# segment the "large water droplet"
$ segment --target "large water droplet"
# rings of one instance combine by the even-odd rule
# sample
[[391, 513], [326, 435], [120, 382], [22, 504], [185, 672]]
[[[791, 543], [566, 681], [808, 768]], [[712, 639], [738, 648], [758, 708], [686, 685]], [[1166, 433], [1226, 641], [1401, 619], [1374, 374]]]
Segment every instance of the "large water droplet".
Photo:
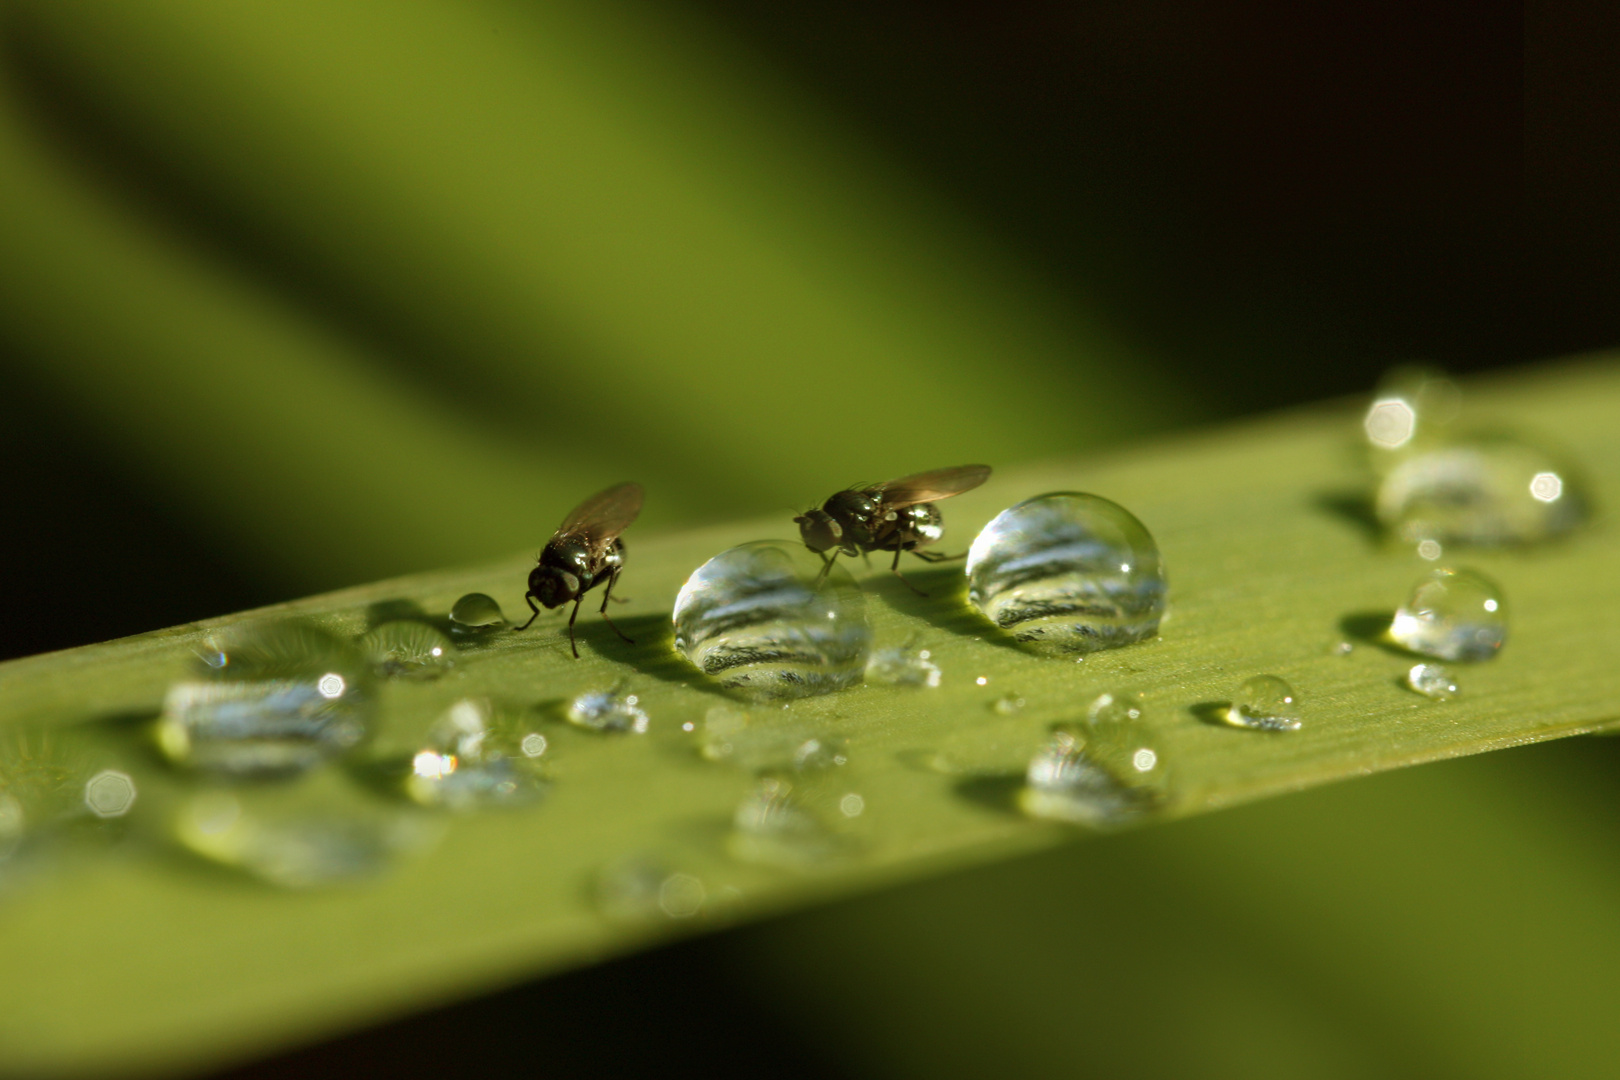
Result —
[[1120, 505], [1095, 495], [1057, 492], [1028, 500], [1003, 511], [982, 530], [971, 546], [966, 567], [970, 600], [989, 620], [1041, 652], [1085, 653], [1127, 645], [1156, 635], [1164, 610], [1167, 584], [1156, 543], [1142, 523]]
[[628, 691], [627, 684], [622, 682], [606, 690], [591, 690], [578, 695], [568, 702], [565, 711], [566, 718], [575, 725], [596, 731], [641, 734], [647, 731], [650, 719], [648, 713], [641, 707], [639, 695]]
[[1499, 586], [1477, 572], [1441, 568], [1419, 581], [1408, 601], [1396, 613], [1389, 630], [1392, 639], [1411, 652], [1453, 661], [1480, 661], [1496, 656], [1507, 636], [1506, 606]]
[[372, 677], [369, 665], [353, 647], [315, 626], [299, 622], [276, 622], [235, 628], [202, 657], [194, 675], [170, 686], [157, 727], [158, 743], [170, 760], [201, 769], [236, 774], [297, 772], [356, 747], [366, 735], [372, 706]]
[[1438, 665], [1421, 663], [1411, 667], [1406, 676], [1406, 683], [1409, 688], [1434, 700], [1445, 701], [1455, 698], [1459, 692], [1459, 686], [1449, 672]]
[[193, 796], [182, 805], [175, 822], [175, 836], [185, 848], [206, 859], [282, 888], [303, 889], [339, 884], [372, 876], [387, 868], [397, 855], [431, 846], [440, 831], [408, 814], [386, 812], [363, 803], [356, 794], [323, 799], [266, 799], [245, 791], [209, 791]]
[[464, 633], [474, 633], [491, 630], [507, 625], [507, 621], [497, 601], [489, 595], [475, 592], [467, 594], [458, 599], [452, 607], [449, 614], [452, 630]]
[[1019, 805], [1030, 816], [1100, 827], [1123, 822], [1164, 803], [1170, 787], [1164, 757], [1154, 734], [1136, 719], [1120, 719], [1121, 712], [1104, 705], [1102, 721], [1060, 726], [1047, 744], [1029, 760]]
[[455, 702], [429, 732], [423, 746], [413, 757], [405, 790], [419, 803], [461, 810], [486, 805], [511, 805], [533, 801], [545, 787], [541, 764], [547, 745], [545, 737], [522, 722], [523, 713], [499, 707], [487, 699], [465, 699]]
[[1296, 730], [1301, 727], [1300, 712], [1295, 690], [1288, 682], [1275, 675], [1264, 674], [1250, 677], [1242, 683], [1226, 712], [1226, 720], [1234, 726], [1275, 732]]
[[860, 681], [870, 649], [871, 632], [861, 593], [846, 570], [837, 565], [818, 585], [823, 563], [800, 544], [777, 541], [760, 541], [729, 549], [712, 558], [691, 575], [678, 594], [673, 613], [676, 648], [698, 668], [728, 688], [758, 699], [804, 697], [839, 690]]
[[905, 645], [873, 651], [866, 665], [866, 677], [868, 682], [924, 687], [939, 687], [943, 673], [933, 659], [931, 650], [909, 643]]
[[380, 624], [361, 638], [360, 646], [382, 675], [393, 677], [436, 678], [453, 666], [456, 647], [446, 635], [428, 623], [416, 620], [395, 620]]
[[1586, 500], [1566, 467], [1543, 450], [1509, 437], [1493, 436], [1446, 442], [1411, 453], [1389, 468], [1377, 490], [1375, 509], [1381, 523], [1404, 541], [1435, 544], [1431, 558], [1439, 556], [1443, 545], [1514, 545], [1540, 542], [1568, 532], [1586, 518]]

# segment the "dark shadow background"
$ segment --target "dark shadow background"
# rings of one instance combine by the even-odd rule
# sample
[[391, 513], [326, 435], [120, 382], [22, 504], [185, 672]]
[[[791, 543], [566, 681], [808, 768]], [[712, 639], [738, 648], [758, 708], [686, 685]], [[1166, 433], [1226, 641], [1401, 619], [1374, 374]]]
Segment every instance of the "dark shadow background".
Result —
[[[1463, 374], [1620, 343], [1620, 205], [1614, 187], [1620, 137], [1620, 9], [1495, 3], [1306, 5], [1244, 0], [1070, 4], [1051, 2], [772, 5], [699, 0], [763, 54], [988, 226], [1054, 283], [1093, 294], [1204, 390], [1213, 416], [1232, 417], [1367, 389], [1390, 363], [1421, 357]], [[843, 1067], [812, 1039], [757, 1005], [727, 967], [752, 947], [747, 928], [619, 961], [378, 1029], [238, 1072], [243, 1076], [470, 1071], [468, 1064], [575, 1075], [842, 1075]], [[9, 616], [0, 632], [0, 658], [64, 648], [289, 598], [274, 579], [212, 553], [154, 493], [135, 489], [74, 443], [71, 422], [15, 386], [0, 393], [0, 505], [7, 509], [0, 544]], [[138, 158], [109, 146], [107, 165], [150, 185]], [[435, 1061], [433, 1047], [447, 1038], [464, 1052], [457, 1065]], [[607, 1020], [617, 1034], [606, 1046], [578, 1034]], [[6, 355], [18, 346], [0, 340], [0, 388]]]

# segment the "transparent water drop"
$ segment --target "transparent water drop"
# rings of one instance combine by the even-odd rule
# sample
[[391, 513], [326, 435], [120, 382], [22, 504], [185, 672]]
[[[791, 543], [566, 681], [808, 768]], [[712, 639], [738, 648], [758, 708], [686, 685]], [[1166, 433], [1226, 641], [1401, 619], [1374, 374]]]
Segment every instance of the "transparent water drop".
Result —
[[886, 684], [934, 688], [940, 686], [942, 671], [933, 660], [931, 650], [909, 644], [873, 651], [866, 665], [866, 681]]
[[388, 677], [435, 678], [443, 674], [453, 666], [457, 648], [448, 637], [430, 624], [417, 620], [395, 620], [380, 624], [360, 639], [360, 646], [381, 674]]
[[1406, 456], [1391, 466], [1379, 484], [1374, 505], [1378, 519], [1393, 535], [1420, 546], [1420, 553], [1431, 560], [1439, 558], [1445, 544], [1486, 546], [1531, 544], [1548, 540], [1571, 531], [1587, 519], [1587, 500], [1566, 467], [1543, 450], [1508, 436], [1483, 436], [1441, 443]]
[[1452, 675], [1439, 665], [1422, 663], [1412, 666], [1406, 675], [1406, 683], [1409, 688], [1429, 698], [1440, 701], [1446, 701], [1455, 698], [1459, 692], [1459, 687]]
[[1295, 690], [1288, 682], [1275, 675], [1264, 674], [1251, 677], [1242, 683], [1226, 711], [1226, 721], [1234, 726], [1276, 732], [1297, 730], [1301, 727], [1300, 712]]
[[629, 691], [626, 683], [620, 682], [611, 688], [586, 691], [569, 700], [565, 710], [566, 719], [577, 726], [602, 732], [644, 734], [648, 728], [650, 716], [641, 705], [639, 695]]
[[711, 901], [708, 889], [702, 879], [690, 873], [673, 869], [657, 858], [643, 855], [619, 860], [607, 866], [598, 874], [593, 891], [596, 906], [603, 915], [617, 922], [636, 922], [689, 919], [704, 913]]
[[754, 712], [726, 705], [710, 708], [705, 717], [699, 747], [701, 755], [711, 761], [728, 763], [750, 771], [769, 769], [790, 769], [797, 772], [811, 772], [838, 767], [848, 763], [845, 739], [814, 732], [808, 725], [783, 718], [779, 713]]
[[1419, 580], [1407, 602], [1396, 612], [1389, 631], [1391, 639], [1412, 652], [1451, 661], [1482, 661], [1497, 655], [1507, 636], [1507, 609], [1499, 586], [1475, 571], [1440, 568]]
[[441, 831], [409, 814], [381, 810], [352, 793], [322, 792], [323, 798], [265, 799], [262, 791], [203, 791], [182, 803], [174, 824], [175, 839], [191, 853], [281, 888], [300, 890], [346, 883], [373, 876], [387, 869], [399, 855], [424, 849], [436, 841]]
[[1351, 641], [1340, 640], [1329, 647], [1330, 654], [1335, 656], [1346, 657], [1351, 655], [1354, 651], [1354, 645]]
[[475, 633], [505, 627], [508, 623], [498, 602], [487, 594], [474, 592], [467, 594], [458, 599], [452, 607], [449, 614], [452, 630], [467, 633]]
[[1364, 418], [1363, 425], [1370, 448], [1382, 455], [1434, 441], [1444, 435], [1460, 414], [1462, 393], [1456, 383], [1439, 371], [1423, 367], [1403, 367], [1392, 370], [1382, 381]]
[[[102, 777], [113, 773], [105, 768], [107, 753], [79, 730], [65, 727], [25, 724], [0, 727], [0, 860], [10, 855], [27, 842], [49, 836], [61, 827], [93, 817], [117, 817], [120, 813], [97, 814], [96, 805], [116, 811], [116, 802]], [[117, 772], [129, 784], [129, 803], [133, 802], [134, 781], [125, 773]], [[105, 802], [91, 796], [106, 794]]]
[[869, 656], [871, 633], [862, 595], [847, 571], [838, 565], [817, 585], [823, 563], [799, 543], [760, 541], [722, 551], [694, 572], [678, 593], [673, 614], [676, 648], [692, 663], [723, 686], [755, 699], [797, 698], [837, 691], [860, 681]]
[[971, 546], [966, 567], [971, 602], [991, 621], [1037, 651], [1049, 653], [1085, 653], [1127, 645], [1156, 635], [1165, 608], [1166, 581], [1157, 545], [1143, 524], [1120, 505], [1098, 496], [1078, 493], [1057, 493], [1026, 500], [1002, 512], [981, 531]]
[[1001, 716], [1011, 716], [1021, 711], [1027, 704], [1025, 697], [1012, 693], [1005, 693], [990, 703], [990, 710]]
[[795, 779], [778, 775], [767, 775], [760, 778], [736, 809], [727, 843], [728, 853], [741, 861], [764, 865], [801, 869], [829, 861], [847, 853], [847, 843], [827, 827], [821, 814], [813, 808], [810, 791]]
[[199, 664], [193, 675], [170, 686], [156, 729], [158, 745], [173, 762], [204, 770], [234, 774], [297, 773], [354, 748], [365, 738], [371, 719], [374, 694], [371, 667], [354, 647], [310, 623], [287, 621], [247, 625], [228, 632]]
[[1088, 722], [1057, 727], [1048, 743], [1029, 760], [1018, 805], [1030, 816], [1099, 827], [1123, 823], [1168, 801], [1169, 781], [1164, 755], [1154, 734], [1139, 722], [1111, 719], [1099, 724]]
[[1098, 695], [1088, 707], [1087, 722], [1095, 728], [1116, 725], [1133, 724], [1142, 718], [1143, 710], [1140, 694], [1127, 691], [1107, 691]]
[[543, 734], [527, 729], [522, 711], [499, 707], [488, 699], [472, 698], [455, 701], [429, 732], [421, 749], [413, 755], [405, 791], [421, 804], [461, 810], [490, 805], [514, 805], [534, 801], [546, 787], [542, 764], [547, 742]]

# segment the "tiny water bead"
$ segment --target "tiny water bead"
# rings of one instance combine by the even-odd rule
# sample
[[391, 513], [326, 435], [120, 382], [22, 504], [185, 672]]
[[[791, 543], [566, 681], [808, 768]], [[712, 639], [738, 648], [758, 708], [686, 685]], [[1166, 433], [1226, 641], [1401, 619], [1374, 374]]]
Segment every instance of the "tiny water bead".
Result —
[[352, 645], [309, 623], [288, 621], [250, 625], [232, 630], [201, 656], [194, 674], [170, 686], [156, 729], [157, 742], [169, 760], [199, 769], [230, 774], [297, 773], [354, 748], [366, 737], [372, 714], [373, 686], [371, 667]]
[[1533, 544], [1563, 535], [1585, 522], [1588, 503], [1579, 485], [1572, 481], [1570, 470], [1545, 451], [1508, 436], [1484, 436], [1439, 444], [1410, 454], [1391, 467], [1380, 482], [1375, 499], [1375, 513], [1383, 526], [1404, 541], [1419, 544], [1426, 558], [1438, 558], [1444, 544], [1487, 546]]
[[990, 703], [990, 710], [1002, 716], [1011, 716], [1021, 711], [1027, 703], [1025, 697], [1012, 693], [1005, 693]]
[[544, 791], [545, 782], [541, 766], [548, 744], [544, 735], [524, 728], [518, 712], [497, 707], [487, 699], [465, 699], [455, 702], [429, 732], [424, 747], [413, 756], [405, 791], [420, 804], [460, 810], [486, 805], [511, 805], [532, 801]]
[[934, 688], [940, 685], [942, 674], [941, 668], [933, 661], [931, 650], [908, 644], [902, 646], [877, 650], [872, 653], [866, 665], [866, 679], [870, 682]]
[[474, 592], [467, 594], [458, 599], [450, 610], [449, 617], [452, 630], [464, 633], [473, 633], [505, 627], [508, 623], [498, 602], [487, 594]]
[[1226, 720], [1234, 726], [1276, 732], [1297, 730], [1301, 727], [1300, 712], [1295, 690], [1288, 682], [1275, 675], [1264, 674], [1251, 677], [1243, 682], [1226, 711]]
[[1411, 667], [1406, 676], [1406, 685], [1413, 690], [1434, 700], [1445, 701], [1455, 698], [1459, 692], [1459, 686], [1449, 672], [1438, 665], [1421, 663]]
[[393, 620], [379, 625], [361, 638], [360, 646], [382, 675], [391, 677], [436, 678], [453, 666], [456, 647], [447, 636], [430, 624], [417, 620]]
[[1395, 642], [1414, 653], [1454, 661], [1484, 661], [1496, 655], [1507, 639], [1507, 611], [1501, 590], [1493, 581], [1472, 570], [1437, 569], [1418, 582], [1406, 604], [1396, 611], [1388, 633]]
[[622, 682], [608, 689], [589, 690], [576, 696], [567, 703], [564, 713], [566, 719], [577, 726], [600, 732], [643, 734], [647, 731], [650, 719], [648, 713], [641, 707], [639, 695], [629, 692], [626, 684]]
[[843, 689], [860, 681], [869, 656], [871, 637], [863, 596], [846, 570], [835, 565], [822, 581], [822, 561], [796, 542], [759, 541], [724, 550], [697, 569], [680, 589], [673, 612], [676, 649], [705, 674], [738, 693], [757, 699], [802, 698]]
[[1146, 528], [1129, 511], [1105, 498], [1083, 493], [1054, 493], [1027, 500], [1002, 512], [981, 531], [971, 546], [966, 567], [971, 603], [996, 625], [1038, 651], [1050, 653], [1086, 653], [1128, 645], [1156, 635], [1165, 609], [1166, 581], [1157, 545]]

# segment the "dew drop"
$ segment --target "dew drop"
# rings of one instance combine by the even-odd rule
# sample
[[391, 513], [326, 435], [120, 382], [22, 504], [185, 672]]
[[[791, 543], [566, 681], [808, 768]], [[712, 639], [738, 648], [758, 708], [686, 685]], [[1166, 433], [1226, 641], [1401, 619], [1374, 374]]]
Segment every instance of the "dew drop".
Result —
[[1013, 693], [1005, 693], [990, 703], [990, 709], [998, 715], [1011, 716], [1021, 711], [1027, 703], [1025, 698]]
[[[135, 784], [127, 773], [101, 768], [105, 757], [82, 733], [66, 727], [11, 724], [0, 730], [0, 859], [10, 855], [27, 839], [41, 837], [59, 827], [86, 817], [117, 817], [128, 810], [134, 799]], [[111, 777], [119, 777], [127, 787], [126, 797], [121, 798], [108, 786], [120, 783]], [[98, 814], [98, 805], [108, 812]]]
[[1243, 682], [1226, 711], [1227, 722], [1235, 726], [1274, 732], [1298, 730], [1301, 726], [1297, 697], [1293, 687], [1286, 681], [1275, 675], [1264, 674], [1251, 677]]
[[458, 599], [452, 607], [449, 614], [452, 630], [464, 632], [486, 631], [507, 625], [507, 621], [497, 601], [487, 594], [474, 592], [467, 594]]
[[417, 620], [395, 620], [380, 624], [360, 639], [360, 648], [369, 657], [379, 673], [385, 676], [426, 679], [439, 677], [453, 666], [456, 647], [447, 636], [431, 625]]
[[1421, 579], [1408, 600], [1396, 613], [1389, 630], [1392, 640], [1414, 653], [1454, 661], [1481, 661], [1495, 656], [1505, 641], [1507, 630], [1506, 607], [1499, 586], [1475, 571], [1440, 568]]
[[860, 794], [851, 792], [843, 796], [839, 802], [839, 810], [845, 817], [852, 818], [860, 816], [865, 810], [866, 804], [864, 799]]
[[1419, 553], [1431, 561], [1440, 557], [1443, 544], [1487, 546], [1533, 544], [1557, 537], [1579, 526], [1587, 517], [1587, 499], [1571, 481], [1568, 469], [1543, 450], [1508, 436], [1482, 436], [1437, 444], [1404, 457], [1385, 474], [1377, 490], [1375, 508], [1378, 519], [1394, 536], [1419, 545]]
[[712, 707], [705, 717], [698, 752], [708, 760], [730, 764], [752, 771], [768, 769], [790, 769], [796, 772], [813, 772], [842, 766], [849, 760], [843, 738], [814, 733], [804, 725], [787, 720], [778, 713], [753, 712], [730, 705]]
[[411, 798], [424, 805], [463, 810], [489, 805], [513, 805], [534, 801], [546, 788], [541, 766], [547, 743], [544, 735], [524, 728], [521, 712], [499, 707], [487, 699], [470, 698], [454, 702], [429, 732], [421, 749], [413, 756], [405, 787]]
[[568, 702], [565, 711], [566, 719], [577, 726], [603, 732], [644, 734], [648, 729], [649, 715], [641, 705], [639, 695], [629, 692], [626, 684], [622, 682], [607, 690], [591, 690], [578, 695]]
[[1085, 653], [1127, 645], [1156, 635], [1165, 608], [1166, 582], [1156, 543], [1142, 523], [1120, 505], [1091, 494], [1055, 493], [1027, 500], [1002, 512], [974, 539], [968, 557], [969, 598], [980, 612], [1019, 641], [1045, 653]]
[[635, 856], [609, 864], [598, 874], [593, 891], [596, 907], [605, 917], [618, 922], [637, 922], [690, 919], [704, 913], [711, 900], [708, 889], [700, 878], [692, 874], [672, 869], [660, 860], [649, 856]]
[[681, 588], [674, 606], [675, 648], [698, 668], [727, 688], [757, 699], [799, 698], [831, 692], [853, 685], [861, 679], [869, 655], [871, 634], [861, 593], [846, 570], [837, 565], [818, 586], [822, 562], [798, 543], [759, 541], [726, 550], [699, 567]]
[[940, 667], [932, 659], [931, 649], [918, 649], [913, 643], [901, 646], [873, 651], [867, 663], [865, 675], [868, 682], [934, 688], [940, 685], [942, 674]]
[[298, 773], [355, 747], [366, 736], [372, 713], [372, 674], [364, 657], [351, 646], [312, 624], [287, 621], [247, 625], [232, 630], [204, 658], [192, 676], [170, 685], [156, 729], [158, 745], [173, 762], [204, 770], [232, 774]]
[[1420, 663], [1412, 667], [1407, 673], [1406, 683], [1409, 688], [1425, 696], [1438, 701], [1449, 701], [1459, 694], [1459, 686], [1449, 672], [1438, 665]]
[[1444, 434], [1460, 413], [1461, 393], [1456, 383], [1439, 371], [1423, 367], [1401, 367], [1393, 370], [1384, 377], [1365, 416], [1363, 425], [1369, 445], [1377, 453], [1385, 454], [1433, 441]]
[[1090, 722], [1060, 726], [1046, 745], [1029, 760], [1018, 803], [1025, 813], [1034, 817], [1100, 827], [1122, 823], [1166, 802], [1170, 786], [1162, 752], [1153, 733], [1136, 721], [1109, 720], [1099, 724]]
[[810, 793], [792, 778], [767, 774], [760, 778], [736, 808], [727, 847], [731, 855], [741, 861], [763, 865], [802, 869], [831, 860], [845, 853], [847, 846], [842, 838], [828, 829], [821, 816], [810, 805]]
[[99, 772], [86, 783], [84, 791], [84, 803], [88, 810], [97, 817], [103, 819], [122, 817], [129, 813], [137, 799], [137, 787], [132, 777], [124, 772], [110, 769]]

